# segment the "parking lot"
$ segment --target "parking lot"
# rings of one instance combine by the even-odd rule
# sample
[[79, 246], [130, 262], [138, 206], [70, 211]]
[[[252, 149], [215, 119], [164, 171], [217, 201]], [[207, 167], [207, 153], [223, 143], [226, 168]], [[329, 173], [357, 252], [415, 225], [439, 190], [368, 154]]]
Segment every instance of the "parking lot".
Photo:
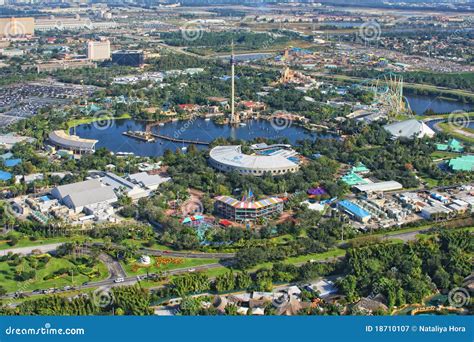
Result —
[[50, 106], [61, 107], [71, 102], [73, 99], [90, 95], [98, 88], [91, 86], [86, 86], [67, 84], [48, 79], [43, 81], [13, 85], [0, 88], [0, 125], [4, 126], [25, 118], [36, 115], [40, 109]]

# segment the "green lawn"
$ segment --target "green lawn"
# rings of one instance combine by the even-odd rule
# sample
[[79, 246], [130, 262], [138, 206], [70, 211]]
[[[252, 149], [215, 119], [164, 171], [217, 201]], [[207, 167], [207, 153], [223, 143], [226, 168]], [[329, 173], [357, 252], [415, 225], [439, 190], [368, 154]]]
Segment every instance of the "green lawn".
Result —
[[[100, 116], [98, 117], [89, 117], [78, 119], [73, 119], [67, 122], [67, 128], [69, 129], [76, 126], [84, 124], [88, 124], [101, 119]], [[118, 117], [111, 117], [110, 119], [116, 120], [123, 119], [130, 119], [131, 115], [126, 113]]]
[[[207, 264], [217, 263], [219, 259], [205, 259], [185, 258], [163, 257], [163, 259], [170, 259], [174, 261], [167, 264], [161, 264], [159, 267], [156, 262], [158, 258], [156, 257], [151, 257], [151, 263], [148, 267], [142, 266], [136, 262], [128, 263], [121, 261], [122, 266], [128, 275], [139, 275], [148, 273], [158, 273], [160, 272], [178, 269], [199, 266]], [[134, 268], [134, 265], [138, 265], [139, 266]]]
[[43, 269], [37, 269], [36, 278], [24, 281], [18, 281], [14, 279], [15, 272], [18, 266], [10, 266], [7, 261], [1, 262], [0, 265], [0, 285], [4, 287], [9, 292], [21, 291], [22, 292], [32, 291], [38, 289], [46, 289], [54, 287], [62, 287], [67, 285], [74, 286], [80, 285], [84, 282], [93, 280], [94, 281], [105, 279], [108, 275], [108, 271], [106, 267], [103, 263], [99, 263], [94, 266], [94, 270], [96, 270], [101, 274], [97, 277], [91, 278], [83, 274], [74, 274], [74, 276], [66, 275], [59, 276], [52, 279], [44, 280], [44, 277], [62, 268], [70, 269], [75, 266], [68, 260], [63, 258], [51, 258], [47, 263]]
[[457, 153], [446, 151], [436, 151], [431, 153], [431, 156], [434, 160], [439, 159], [449, 159], [454, 158], [460, 155], [461, 154]]
[[[78, 241], [83, 241], [87, 238], [84, 236], [60, 237], [46, 238], [39, 238], [35, 240], [32, 240], [28, 237], [21, 234], [17, 232], [12, 232], [7, 235], [16, 235], [19, 239], [18, 243], [13, 246], [9, 245], [6, 240], [0, 240], [0, 250], [25, 247], [46, 245], [56, 243]], [[100, 241], [96, 239], [95, 241]]]

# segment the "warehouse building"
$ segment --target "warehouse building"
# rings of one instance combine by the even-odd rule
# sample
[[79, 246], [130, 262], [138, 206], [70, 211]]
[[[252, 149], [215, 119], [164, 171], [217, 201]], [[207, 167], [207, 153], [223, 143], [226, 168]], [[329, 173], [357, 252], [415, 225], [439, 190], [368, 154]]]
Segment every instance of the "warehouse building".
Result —
[[398, 182], [394, 181], [384, 181], [382, 182], [362, 184], [361, 184], [354, 186], [354, 189], [358, 190], [360, 192], [370, 193], [375, 192], [382, 192], [393, 191], [403, 189], [403, 185]]
[[60, 186], [55, 188], [51, 191], [51, 195], [76, 213], [82, 212], [85, 207], [91, 207], [103, 204], [105, 205], [109, 205], [117, 201], [118, 199], [112, 187], [110, 186], [105, 186], [97, 179], [93, 179], [84, 181]]
[[346, 200], [343, 200], [337, 203], [339, 209], [347, 214], [352, 218], [358, 221], [363, 223], [367, 223], [371, 218], [371, 214], [356, 204], [350, 201]]

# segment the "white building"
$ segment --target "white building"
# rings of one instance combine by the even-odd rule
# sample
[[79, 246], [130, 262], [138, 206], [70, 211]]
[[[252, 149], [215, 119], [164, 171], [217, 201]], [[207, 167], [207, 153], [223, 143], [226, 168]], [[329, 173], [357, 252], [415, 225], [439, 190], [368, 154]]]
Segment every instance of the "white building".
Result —
[[87, 55], [89, 60], [96, 61], [100, 61], [110, 59], [111, 57], [110, 41], [108, 40], [104, 40], [102, 41], [89, 41], [87, 45]]
[[299, 169], [299, 165], [288, 158], [291, 154], [287, 155], [287, 153], [277, 153], [270, 155], [249, 155], [241, 152], [241, 146], [237, 145], [229, 146], [218, 146], [213, 148], [210, 152], [210, 164], [215, 168], [221, 171], [227, 172], [236, 171], [243, 175], [262, 176], [266, 173], [269, 173], [273, 175], [281, 175], [290, 172], [297, 172]]
[[139, 172], [141, 173], [130, 174], [129, 179], [133, 182], [138, 184], [144, 188], [151, 190], [156, 190], [159, 186], [161, 184], [167, 182], [171, 180], [171, 178], [167, 177], [163, 177], [159, 175], [151, 175], [146, 172]]
[[69, 208], [74, 210], [74, 212], [78, 213], [83, 211], [85, 207], [89, 207], [100, 204], [111, 204], [117, 201], [118, 199], [112, 187], [110, 186], [105, 186], [97, 179], [92, 179], [86, 181], [69, 184], [56, 187], [51, 192], [52, 196], [60, 201]]
[[421, 120], [412, 119], [404, 121], [398, 122], [387, 125], [384, 126], [384, 129], [388, 132], [395, 138], [399, 138], [410, 139], [427, 137], [432, 138], [435, 134], [435, 132]]

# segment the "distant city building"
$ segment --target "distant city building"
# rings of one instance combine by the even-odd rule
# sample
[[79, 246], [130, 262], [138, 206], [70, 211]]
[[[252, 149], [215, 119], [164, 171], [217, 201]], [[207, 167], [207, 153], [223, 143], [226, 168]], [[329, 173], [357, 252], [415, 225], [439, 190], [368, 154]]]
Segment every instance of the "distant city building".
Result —
[[283, 200], [277, 197], [271, 197], [258, 201], [240, 201], [234, 198], [227, 196], [219, 196], [215, 198], [215, 209], [219, 215], [226, 218], [237, 222], [254, 221], [260, 218], [264, 218], [272, 216], [275, 214], [280, 214], [283, 210]]
[[94, 68], [97, 66], [94, 62], [83, 59], [77, 59], [72, 60], [62, 60], [53, 62], [41, 63], [33, 65], [26, 65], [22, 66], [22, 69], [26, 69], [35, 68], [38, 73], [43, 72], [47, 72], [59, 70], [63, 70], [83, 68]]
[[139, 67], [143, 65], [144, 63], [144, 55], [143, 51], [137, 50], [117, 50], [119, 51], [114, 51], [112, 54], [112, 62], [115, 64], [125, 66], [130, 66]]
[[37, 18], [35, 21], [36, 30], [40, 31], [59, 30], [74, 30], [89, 29], [96, 28], [97, 23], [93, 23], [89, 18], [82, 18], [78, 15], [74, 17], [59, 17], [51, 16], [48, 18]]
[[34, 18], [26, 17], [21, 18], [17, 18], [11, 17], [13, 18], [0, 18], [0, 37], [9, 37], [13, 38], [17, 37], [34, 36], [35, 24]]
[[110, 45], [110, 41], [108, 40], [104, 40], [102, 41], [89, 41], [87, 47], [87, 56], [89, 60], [96, 61], [101, 61], [105, 60], [110, 59], [111, 55]]

